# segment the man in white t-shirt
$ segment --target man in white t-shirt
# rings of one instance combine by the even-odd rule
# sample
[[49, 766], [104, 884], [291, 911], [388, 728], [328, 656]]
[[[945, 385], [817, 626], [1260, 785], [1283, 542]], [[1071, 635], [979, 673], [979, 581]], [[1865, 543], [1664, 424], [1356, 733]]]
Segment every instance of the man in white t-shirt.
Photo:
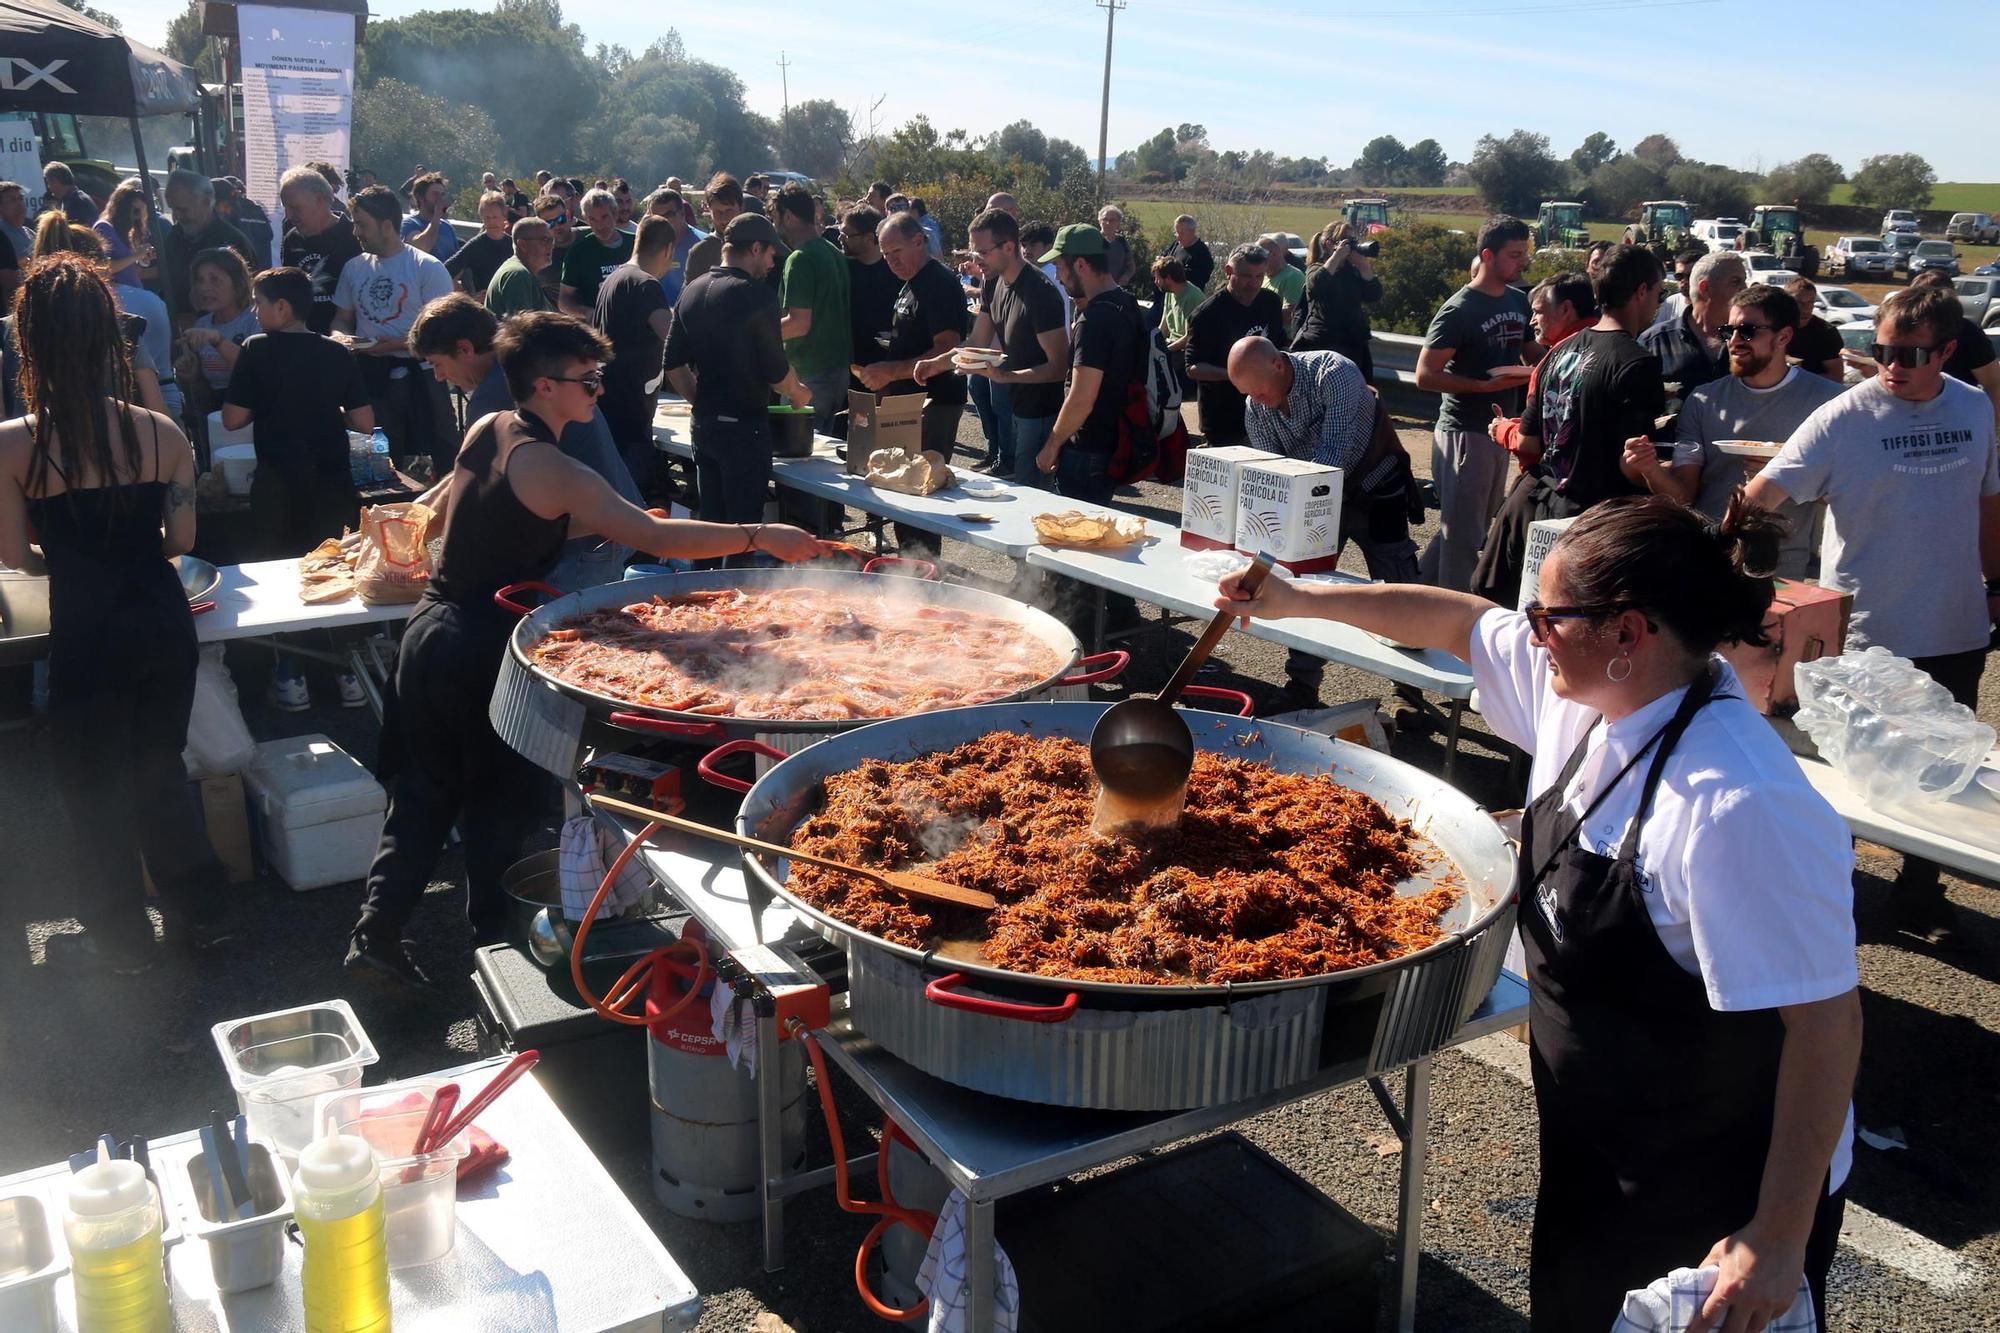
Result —
[[361, 190], [351, 201], [354, 235], [362, 250], [342, 268], [335, 291], [334, 332], [364, 341], [356, 346], [375, 413], [399, 462], [427, 455], [434, 479], [449, 474], [458, 445], [445, 388], [408, 352], [407, 335], [424, 305], [451, 293], [455, 285], [443, 262], [406, 244], [401, 235], [402, 211], [395, 194], [382, 186]]
[[[1992, 628], [1993, 589], [2000, 574], [2000, 464], [1992, 405], [1982, 392], [1946, 377], [1944, 369], [1962, 325], [1962, 310], [1952, 292], [1927, 287], [1893, 292], [1877, 310], [1875, 356], [1881, 372], [1813, 413], [1746, 490], [1750, 502], [1772, 509], [1786, 500], [1827, 502], [1820, 582], [1856, 598], [1845, 647], [1851, 651], [1877, 645], [1910, 659], [1968, 707], [1977, 707], [1979, 681]], [[1897, 882], [1899, 910], [1907, 927], [1937, 941], [1950, 926], [1934, 863], [1907, 857]]]

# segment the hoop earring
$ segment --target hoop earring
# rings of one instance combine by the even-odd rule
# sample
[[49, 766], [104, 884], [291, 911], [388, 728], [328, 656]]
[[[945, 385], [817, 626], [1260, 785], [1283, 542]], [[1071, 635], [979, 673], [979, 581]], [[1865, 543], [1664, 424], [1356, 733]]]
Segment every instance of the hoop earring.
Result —
[[[1607, 680], [1615, 684], [1628, 680], [1632, 670], [1632, 664], [1628, 656], [1622, 656], [1606, 664], [1605, 673]], [[1624, 668], [1621, 672], [1613, 669], [1620, 667]]]

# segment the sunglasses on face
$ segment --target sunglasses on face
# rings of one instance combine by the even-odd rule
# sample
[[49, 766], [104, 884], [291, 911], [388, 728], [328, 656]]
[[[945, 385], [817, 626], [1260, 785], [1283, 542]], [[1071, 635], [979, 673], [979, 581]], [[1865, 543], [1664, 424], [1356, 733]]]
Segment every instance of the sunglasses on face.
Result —
[[1717, 330], [1719, 336], [1725, 341], [1730, 341], [1740, 336], [1747, 341], [1753, 341], [1760, 333], [1772, 330], [1775, 326], [1767, 324], [1747, 323], [1720, 325]]
[[561, 212], [552, 217], [544, 216], [540, 219], [551, 226], [566, 225], [569, 221], [569, 215], [565, 212]]
[[1523, 609], [1535, 638], [1540, 642], [1548, 638], [1552, 623], [1563, 620], [1598, 619], [1630, 609], [1627, 604], [1614, 604], [1563, 606], [1546, 606], [1538, 600], [1528, 602]]
[[1938, 349], [1930, 346], [1892, 346], [1874, 342], [1869, 349], [1870, 357], [1880, 365], [1894, 365], [1906, 368], [1920, 367], [1928, 364], [1938, 353]]
[[556, 382], [577, 384], [585, 387], [587, 391], [594, 395], [600, 393], [604, 386], [604, 376], [602, 371], [593, 371], [582, 376], [574, 377], [550, 376], [550, 379]]

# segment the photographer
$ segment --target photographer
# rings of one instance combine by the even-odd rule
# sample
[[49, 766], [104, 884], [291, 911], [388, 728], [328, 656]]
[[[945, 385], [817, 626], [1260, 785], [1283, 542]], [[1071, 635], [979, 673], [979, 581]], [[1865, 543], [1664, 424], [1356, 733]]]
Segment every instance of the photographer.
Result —
[[1372, 241], [1358, 242], [1351, 224], [1343, 219], [1329, 224], [1313, 237], [1309, 247], [1309, 266], [1298, 330], [1291, 344], [1292, 352], [1335, 350], [1358, 365], [1366, 382], [1373, 384], [1373, 369], [1370, 348], [1371, 329], [1364, 306], [1381, 298], [1382, 284], [1374, 274], [1374, 260], [1380, 244]]

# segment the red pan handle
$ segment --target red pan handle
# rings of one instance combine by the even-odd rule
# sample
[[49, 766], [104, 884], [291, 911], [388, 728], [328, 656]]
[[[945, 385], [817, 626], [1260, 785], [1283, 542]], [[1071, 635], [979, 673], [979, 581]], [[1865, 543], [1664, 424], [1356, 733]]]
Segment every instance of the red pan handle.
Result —
[[955, 989], [965, 983], [964, 973], [953, 972], [932, 980], [925, 987], [925, 998], [941, 1007], [992, 1017], [1025, 1022], [1049, 1024], [1064, 1022], [1073, 1016], [1079, 1006], [1079, 995], [1070, 991], [1059, 1005], [1041, 1006], [1010, 1003], [957, 993]]
[[1181, 698], [1204, 698], [1229, 703], [1238, 709], [1237, 715], [1246, 718], [1252, 716], [1254, 709], [1254, 701], [1250, 695], [1242, 691], [1221, 686], [1189, 685], [1182, 689]]
[[494, 602], [502, 609], [524, 616], [530, 614], [534, 608], [512, 600], [514, 594], [531, 591], [544, 593], [553, 598], [564, 596], [561, 590], [545, 582], [531, 580], [508, 585], [494, 593]]
[[862, 566], [862, 573], [872, 573], [900, 566], [909, 566], [914, 572], [914, 577], [925, 580], [935, 580], [938, 575], [937, 565], [930, 561], [895, 555], [876, 556], [868, 561]]
[[752, 784], [741, 779], [717, 771], [713, 766], [715, 761], [740, 753], [752, 753], [780, 761], [789, 757], [786, 753], [760, 741], [745, 738], [727, 742], [706, 754], [697, 762], [697, 771], [701, 777], [713, 785], [741, 794], [750, 792]]
[[215, 610], [217, 603], [212, 598], [191, 604], [189, 612], [193, 615], [198, 615]]
[[614, 726], [682, 739], [700, 741], [721, 739], [726, 732], [720, 723], [712, 722], [695, 723], [656, 718], [648, 715], [618, 710], [609, 715], [608, 721]]
[[1109, 680], [1121, 674], [1130, 662], [1130, 652], [1119, 649], [1084, 657], [1076, 665], [1086, 668], [1084, 672], [1066, 677], [1054, 682], [1057, 687], [1080, 686]]

